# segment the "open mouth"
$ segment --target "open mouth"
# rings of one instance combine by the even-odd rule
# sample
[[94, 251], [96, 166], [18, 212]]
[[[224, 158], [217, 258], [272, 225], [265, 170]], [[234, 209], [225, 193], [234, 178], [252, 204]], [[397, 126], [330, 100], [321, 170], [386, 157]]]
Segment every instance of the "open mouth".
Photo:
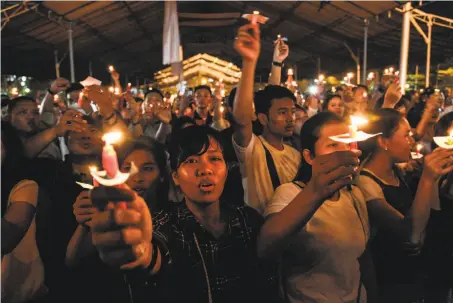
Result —
[[89, 143], [83, 143], [82, 146], [84, 149], [88, 149], [91, 148], [91, 144]]
[[215, 188], [215, 184], [211, 182], [205, 181], [206, 182], [201, 182], [199, 186], [200, 190], [204, 192], [210, 192]]
[[138, 192], [136, 193], [140, 196], [143, 196], [146, 190], [143, 188], [136, 188], [138, 187], [132, 189], [136, 192]]
[[285, 130], [289, 131], [293, 131], [294, 130], [294, 126], [290, 125], [288, 126], [287, 127], [286, 125]]

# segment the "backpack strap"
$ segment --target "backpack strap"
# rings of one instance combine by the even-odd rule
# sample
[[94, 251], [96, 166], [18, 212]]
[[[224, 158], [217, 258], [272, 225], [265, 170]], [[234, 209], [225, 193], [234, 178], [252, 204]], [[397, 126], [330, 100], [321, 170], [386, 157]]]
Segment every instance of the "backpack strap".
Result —
[[376, 182], [381, 188], [386, 185], [381, 181], [381, 180], [371, 173], [365, 170], [361, 170], [360, 173], [360, 175], [366, 176], [370, 178]]
[[277, 187], [281, 185], [281, 184], [277, 171], [274, 161], [270, 152], [263, 142], [260, 137], [257, 138], [260, 140], [265, 151], [267, 165], [270, 177], [271, 177], [272, 184], [274, 189], [275, 191]]

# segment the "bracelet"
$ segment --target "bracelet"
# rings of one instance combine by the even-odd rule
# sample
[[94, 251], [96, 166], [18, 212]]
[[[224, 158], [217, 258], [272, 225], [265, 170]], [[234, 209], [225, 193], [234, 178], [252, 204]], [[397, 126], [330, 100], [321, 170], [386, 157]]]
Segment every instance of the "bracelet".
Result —
[[283, 65], [283, 63], [281, 62], [274, 61], [273, 60], [272, 65], [282, 67]]
[[47, 90], [47, 92], [53, 96], [56, 94], [54, 93], [50, 90], [50, 89], [49, 87]]

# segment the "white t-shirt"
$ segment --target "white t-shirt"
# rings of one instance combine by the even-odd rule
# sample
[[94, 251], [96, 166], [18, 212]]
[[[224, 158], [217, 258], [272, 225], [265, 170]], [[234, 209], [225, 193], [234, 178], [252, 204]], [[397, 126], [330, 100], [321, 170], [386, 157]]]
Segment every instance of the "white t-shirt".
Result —
[[269, 151], [273, 159], [280, 180], [280, 184], [291, 182], [296, 176], [301, 160], [301, 156], [299, 152], [288, 145], [284, 145], [284, 150], [279, 150], [270, 145], [261, 135], [259, 138], [253, 134], [249, 145], [245, 148], [240, 146], [235, 142], [233, 136], [233, 145], [240, 164], [240, 168], [242, 176], [242, 181], [245, 195], [244, 199], [247, 205], [253, 208], [263, 215], [268, 203], [272, 197], [274, 191], [266, 159], [263, 143]]
[[[352, 194], [347, 188], [340, 190], [340, 197], [338, 201], [326, 200], [307, 223], [292, 240], [290, 245], [282, 257], [282, 264], [283, 288], [290, 302], [356, 302], [357, 300], [360, 277], [360, 269], [358, 259], [364, 252], [369, 236], [369, 227], [367, 210], [362, 193], [357, 187], [353, 187]], [[287, 206], [302, 190], [292, 182], [278, 187], [266, 211], [266, 215], [279, 212]], [[366, 291], [362, 284], [360, 302], [366, 302]], [[355, 197], [355, 208], [352, 196]]]
[[[38, 250], [36, 242], [36, 229], [35, 216], [32, 221], [28, 230], [20, 243], [16, 246], [12, 252], [4, 256], [1, 263], [2, 271], [1, 286], [2, 284], [2, 301], [11, 303], [22, 302], [32, 299], [38, 294], [45, 294], [47, 290], [44, 285], [44, 268]], [[38, 200], [38, 185], [33, 181], [27, 180], [23, 180], [14, 187], [9, 196], [8, 205], [17, 202], [26, 202], [32, 204], [36, 209]]]

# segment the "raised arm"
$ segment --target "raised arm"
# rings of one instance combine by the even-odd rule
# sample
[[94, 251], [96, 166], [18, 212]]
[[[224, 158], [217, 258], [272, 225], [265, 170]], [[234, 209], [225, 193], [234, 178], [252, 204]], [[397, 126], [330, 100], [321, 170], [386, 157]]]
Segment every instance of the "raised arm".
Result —
[[[242, 147], [247, 147], [252, 138], [252, 118], [254, 111], [253, 105], [254, 95], [254, 81], [256, 65], [260, 52], [260, 30], [258, 24], [248, 24], [243, 26], [239, 29], [237, 38], [234, 45], [235, 49], [242, 57], [243, 64], [242, 69], [242, 75], [237, 90], [233, 107], [233, 116], [237, 125], [233, 136], [236, 143]], [[252, 35], [249, 31], [253, 31]]]
[[429, 217], [431, 205], [438, 205], [438, 180], [443, 175], [453, 171], [453, 151], [449, 150], [436, 149], [435, 151], [424, 158], [424, 166], [421, 178], [419, 182], [415, 198], [411, 208], [405, 217], [383, 199], [376, 199], [367, 202], [368, 211], [372, 220], [376, 221], [379, 226], [397, 234], [404, 241], [409, 241], [413, 243], [419, 243], [421, 239]]
[[53, 81], [48, 91], [45, 95], [40, 108], [41, 122], [47, 128], [53, 127], [57, 122], [57, 118], [54, 111], [54, 95], [55, 95], [65, 90], [71, 86], [68, 80], [64, 78], [59, 78]]
[[283, 210], [268, 217], [261, 230], [258, 240], [258, 257], [267, 259], [275, 257], [282, 253], [289, 244], [294, 235], [298, 233], [302, 227], [303, 228], [323, 202], [328, 197], [344, 186], [351, 183], [351, 176], [354, 172], [359, 162], [358, 159], [360, 152], [346, 151], [348, 152], [336, 152], [332, 154], [320, 156], [315, 159], [312, 168], [312, 177], [307, 185]]
[[82, 120], [81, 115], [78, 111], [72, 110], [67, 110], [63, 115], [55, 126], [51, 128], [45, 130], [29, 138], [23, 140], [25, 155], [29, 158], [34, 158], [46, 148], [54, 140], [58, 137], [64, 136], [68, 131], [80, 132], [87, 126]]
[[283, 61], [288, 57], [289, 51], [288, 45], [281, 39], [280, 38], [276, 40], [274, 48], [273, 59], [270, 78], [269, 79], [268, 83], [271, 85], [280, 85], [281, 83], [281, 73]]
[[125, 134], [129, 134], [129, 131], [120, 114], [114, 110], [111, 97], [109, 92], [105, 92], [101, 87], [96, 85], [93, 85], [85, 88], [84, 93], [88, 98], [89, 100], [93, 101], [98, 105], [99, 111], [102, 116], [103, 128], [104, 133], [112, 131], [120, 131]]

